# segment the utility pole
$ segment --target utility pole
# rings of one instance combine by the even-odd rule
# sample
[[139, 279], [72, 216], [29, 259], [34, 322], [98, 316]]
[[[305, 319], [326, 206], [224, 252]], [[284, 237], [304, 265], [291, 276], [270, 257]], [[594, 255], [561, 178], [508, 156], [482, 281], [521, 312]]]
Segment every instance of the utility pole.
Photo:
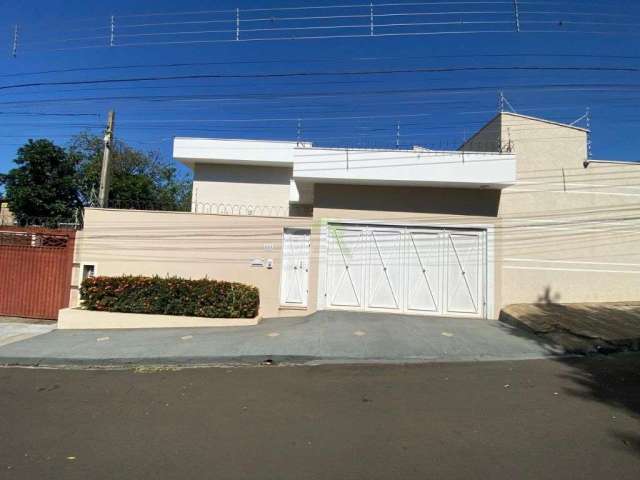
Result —
[[113, 110], [109, 112], [107, 126], [104, 137], [104, 147], [100, 181], [98, 202], [100, 208], [107, 208], [108, 206], [110, 182], [111, 166], [110, 164], [111, 160], [114, 137], [115, 113]]

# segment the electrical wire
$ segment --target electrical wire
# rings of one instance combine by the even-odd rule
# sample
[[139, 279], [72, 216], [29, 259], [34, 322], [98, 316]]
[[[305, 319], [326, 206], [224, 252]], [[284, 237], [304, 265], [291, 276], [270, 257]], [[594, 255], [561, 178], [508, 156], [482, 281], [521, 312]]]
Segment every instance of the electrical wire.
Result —
[[41, 112], [32, 112], [10, 111], [0, 111], [0, 115], [7, 115], [30, 116], [43, 116], [66, 117], [78, 117], [85, 116], [100, 117], [100, 114], [88, 113], [63, 113]]
[[[308, 10], [323, 10], [338, 9], [361, 8], [371, 8], [371, 3], [365, 4], [349, 4], [327, 5], [313, 5], [290, 7], [292, 6], [282, 7], [242, 8], [241, 12], [285, 11]], [[447, 5], [459, 5], [502, 4], [511, 6], [512, 2], [504, 0], [496, 0], [492, 1], [445, 1], [423, 2], [385, 3], [380, 3], [374, 4], [374, 8], [385, 8], [399, 6], [424, 6]], [[159, 12], [118, 15], [118, 18], [156, 16], [198, 15], [216, 13], [236, 13], [237, 9], [229, 9], [225, 10], [205, 10], [193, 11], [171, 12]]]
[[[351, 4], [290, 6], [240, 9], [224, 9], [189, 11], [138, 13], [123, 15], [114, 15], [105, 19], [105, 25], [99, 26], [100, 36], [85, 38], [92, 39], [110, 40], [100, 45], [79, 45], [39, 51], [58, 51], [94, 48], [197, 44], [231, 42], [278, 41], [396, 36], [514, 33], [516, 20], [511, 1], [501, 1], [451, 2], [357, 3]], [[549, 33], [554, 30], [535, 30], [528, 28], [527, 23], [538, 24], [547, 20], [534, 20], [541, 17], [559, 16], [558, 25], [583, 26], [604, 25], [613, 28], [638, 26], [640, 24], [604, 22], [603, 18], [632, 20], [640, 17], [629, 11], [622, 12], [576, 11], [535, 7], [542, 5], [559, 5], [552, 2], [524, 2], [519, 12], [519, 31], [529, 33]], [[261, 38], [245, 38], [253, 32], [283, 32], [288, 29], [282, 23], [294, 22], [290, 28], [291, 32], [361, 28], [359, 25], [323, 25], [322, 22], [333, 22], [354, 19], [369, 20], [361, 26], [372, 30], [366, 34], [269, 36]], [[399, 28], [450, 25], [510, 24], [514, 27], [506, 30], [487, 29], [481, 30], [389, 32], [389, 28]], [[118, 41], [119, 37], [126, 35], [140, 37], [197, 35], [231, 33], [230, 38], [123, 43]], [[205, 25], [209, 24], [227, 24], [231, 28], [220, 30], [150, 32], [122, 33], [132, 29], [152, 29], [190, 25]], [[417, 18], [426, 16], [456, 17], [456, 21], [438, 22], [414, 22], [376, 23], [376, 20], [388, 18]], [[565, 33], [624, 35], [634, 35], [634, 31], [622, 32], [618, 30], [598, 31], [569, 30], [561, 29]], [[75, 39], [29, 40], [25, 45], [71, 42]], [[162, 21], [144, 21], [140, 23], [127, 23], [126, 18], [169, 18]], [[252, 23], [262, 24], [267, 22], [275, 27], [246, 29], [242, 27]], [[197, 14], [198, 19], [171, 21], [171, 17], [176, 18]], [[212, 14], [228, 14], [228, 18], [201, 18]], [[103, 35], [105, 28], [111, 30], [111, 35]], [[276, 12], [290, 12], [283, 15], [268, 14]], [[505, 16], [513, 21], [498, 19]], [[320, 9], [323, 14], [316, 14]], [[574, 18], [587, 19], [578, 21]]]
[[[106, 66], [100, 65], [89, 67], [84, 67], [61, 69], [54, 69], [0, 74], [0, 78], [5, 77], [25, 76], [92, 71], [117, 70], [121, 69], [178, 68], [208, 66], [247, 65], [262, 64], [282, 64], [303, 63], [308, 64], [346, 62], [379, 62], [383, 60], [391, 60], [395, 61], [406, 60], [425, 60], [424, 56], [397, 56], [350, 57], [341, 59], [331, 58], [262, 59], [242, 60], [229, 60], [210, 62], [179, 62], [173, 63], [131, 64]], [[558, 54], [526, 51], [528, 52], [512, 53], [486, 54], [430, 55], [430, 58], [444, 59], [461, 58], [524, 58], [582, 58], [616, 60], [640, 60], [640, 56], [628, 55], [600, 54]]]

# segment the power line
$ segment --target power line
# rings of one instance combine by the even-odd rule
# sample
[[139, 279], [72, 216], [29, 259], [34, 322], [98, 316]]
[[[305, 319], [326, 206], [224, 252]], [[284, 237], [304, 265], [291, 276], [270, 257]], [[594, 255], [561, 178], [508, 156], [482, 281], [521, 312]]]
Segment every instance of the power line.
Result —
[[345, 71], [325, 72], [327, 71], [246, 74], [200, 74], [138, 77], [103, 79], [55, 81], [46, 81], [25, 83], [0, 86], [0, 90], [5, 90], [21, 88], [47, 86], [104, 84], [115, 83], [128, 83], [152, 81], [215, 79], [240, 79], [273, 78], [307, 77], [324, 76], [356, 76], [425, 73], [442, 73], [476, 71], [585, 71], [638, 73], [640, 68], [634, 67], [569, 66], [463, 66], [459, 67], [425, 67], [408, 69]]
[[[599, 19], [632, 19], [640, 17], [626, 12], [575, 11], [535, 7], [541, 5], [557, 5], [559, 2], [520, 2], [524, 8], [512, 0], [501, 1], [449, 2], [356, 3], [352, 4], [288, 6], [259, 8], [140, 13], [119, 16], [111, 15], [107, 24], [95, 28], [101, 32], [98, 36], [73, 39], [27, 40], [26, 45], [76, 42], [86, 40], [100, 40], [98, 45], [79, 45], [35, 51], [59, 51], [92, 48], [199, 44], [233, 42], [277, 41], [430, 35], [497, 34], [514, 32], [541, 33], [557, 32], [557, 30], [535, 30], [527, 28], [527, 23], [577, 26], [604, 25], [614, 29], [606, 31], [560, 30], [565, 33], [624, 35], [635, 35], [634, 31], [620, 31], [620, 27], [636, 27], [637, 23], [604, 22]], [[180, 38], [184, 36], [230, 34], [224, 38], [186, 39], [169, 41], [121, 43], [117, 39], [162, 36]], [[214, 30], [148, 31], [154, 29], [169, 27], [215, 25], [228, 25]], [[424, 31], [422, 27], [435, 27], [452, 25], [467, 26], [458, 30]], [[292, 35], [255, 37], [250, 34], [259, 32], [271, 33], [288, 32]], [[126, 19], [167, 19], [169, 20], [126, 23]], [[446, 21], [421, 22], [408, 21], [422, 18], [441, 18]], [[193, 20], [170, 20], [186, 16], [198, 16]], [[363, 33], [349, 33], [345, 30], [363, 28]], [[343, 30], [344, 34], [319, 34], [330, 31]], [[211, 14], [229, 16], [226, 18], [208, 18]], [[506, 25], [509, 29], [497, 29], [491, 25]], [[546, 19], [553, 16], [560, 16], [558, 22]], [[244, 28], [248, 24], [257, 24], [257, 28]], [[491, 28], [473, 29], [481, 24]], [[14, 54], [17, 50], [17, 40], [14, 40]], [[309, 31], [317, 34], [296, 34]], [[132, 28], [146, 30], [131, 32]], [[116, 18], [125, 20], [116, 24]], [[342, 20], [351, 21], [346, 26]], [[413, 27], [419, 31], [406, 30]], [[288, 12], [278, 16], [277, 12]], [[80, 29], [66, 29], [62, 32]]]
[[[467, 107], [471, 100], [459, 101], [454, 101], [448, 100], [443, 102], [438, 99], [431, 99], [427, 100], [423, 99], [413, 98], [406, 100], [401, 100], [389, 95], [382, 99], [373, 99], [369, 101], [366, 99], [360, 100], [357, 105], [359, 110], [367, 106], [379, 106], [388, 102], [394, 105], [410, 105], [427, 104], [436, 107], [449, 108], [460, 105]], [[343, 104], [339, 103], [333, 105], [329, 104], [325, 101], [321, 104], [315, 104], [311, 103], [307, 105], [292, 104], [285, 100], [277, 99], [265, 99], [259, 98], [254, 100], [248, 99], [231, 99], [235, 105], [259, 103], [262, 104], [275, 104], [273, 109], [287, 108], [288, 111], [300, 110], [311, 111], [309, 110], [334, 108]], [[620, 98], [619, 101], [607, 95], [606, 99], [602, 97], [603, 105], [609, 107], [617, 105], [624, 107], [634, 107], [635, 104], [632, 98]], [[491, 113], [495, 110], [488, 110], [472, 111], [466, 110], [456, 110], [457, 114]], [[551, 110], [558, 109], [566, 109], [569, 107], [559, 107], [555, 101]], [[590, 97], [589, 103], [593, 104], [601, 101]], [[173, 86], [171, 87], [143, 87], [152, 89], [159, 88], [178, 88]], [[536, 110], [548, 111], [550, 108], [537, 108]], [[580, 102], [580, 110], [583, 110], [585, 103]], [[483, 102], [477, 99], [473, 102], [479, 102], [484, 106]], [[210, 88], [197, 86], [196, 88]], [[184, 85], [179, 88], [188, 88]]]
[[[175, 63], [133, 64], [105, 66], [101, 65], [94, 66], [63, 69], [54, 69], [0, 74], [0, 77], [9, 77], [39, 75], [59, 73], [71, 73], [87, 71], [95, 71], [144, 68], [180, 68], [187, 67], [241, 65], [266, 64], [284, 64], [303, 63], [307, 64], [351, 62], [378, 62], [382, 60], [418, 60], [425, 61], [424, 56], [369, 56], [365, 57], [350, 57], [341, 59], [331, 58], [264, 59], [242, 60], [230, 60], [211, 62], [179, 62]], [[639, 60], [640, 56], [628, 55], [596, 54], [559, 54], [525, 51], [517, 53], [491, 54], [445, 55], [430, 55], [430, 58], [444, 58], [448, 59], [455, 58], [522, 58], [526, 57], [547, 58], [584, 58], [622, 60]]]
[[358, 96], [421, 95], [464, 94], [483, 92], [494, 92], [500, 89], [515, 91], [598, 92], [609, 93], [613, 91], [630, 92], [635, 92], [640, 88], [640, 84], [614, 83], [556, 83], [552, 84], [512, 84], [488, 85], [469, 87], [450, 87], [432, 88], [366, 90], [340, 91], [271, 93], [247, 93], [216, 95], [199, 94], [189, 95], [134, 95], [46, 99], [11, 101], [2, 101], [0, 105], [24, 105], [97, 101], [140, 100], [153, 102], [214, 101], [236, 101], [242, 99], [298, 99], [305, 98], [309, 99], [351, 96]]
[[0, 111], [0, 115], [7, 115], [30, 116], [42, 116], [65, 117], [78, 117], [87, 116], [96, 117], [100, 117], [100, 114], [88, 113], [61, 113], [39, 112], [32, 112]]
[[[370, 7], [370, 3], [362, 4], [347, 4], [329, 5], [301, 6], [293, 7], [289, 6], [285, 7], [244, 8], [241, 10], [244, 12], [286, 11], [307, 10], [323, 10], [338, 9], [361, 8], [366, 8]], [[447, 5], [457, 5], [502, 4], [511, 5], [511, 2], [506, 0], [498, 0], [494, 1], [445, 1], [423, 2], [385, 3], [379, 3], [375, 4], [376, 8], [392, 7], [397, 6], [424, 6]], [[235, 9], [228, 9], [226, 10], [208, 10], [168, 12], [158, 12], [122, 15], [117, 16], [123, 18], [130, 17], [163, 16], [198, 15], [216, 13], [235, 13]]]
[[[169, 45], [195, 45], [254, 42], [264, 42], [306, 40], [341, 39], [354, 38], [370, 38], [370, 33], [364, 34], [324, 35], [290, 36], [272, 37], [250, 38], [219, 39], [164, 41], [151, 42], [117, 43], [113, 46], [125, 48], [133, 47]], [[511, 29], [505, 29], [501, 30], [469, 30], [465, 31], [461, 30], [451, 31], [427, 32], [387, 33], [378, 33], [374, 37], [427, 36], [451, 35], [492, 34], [511, 33]], [[56, 48], [33, 50], [24, 50], [25, 53], [33, 53], [56, 52], [90, 49], [95, 49], [108, 48], [108, 45], [87, 45], [81, 46]], [[543, 31], [540, 33], [547, 33]]]

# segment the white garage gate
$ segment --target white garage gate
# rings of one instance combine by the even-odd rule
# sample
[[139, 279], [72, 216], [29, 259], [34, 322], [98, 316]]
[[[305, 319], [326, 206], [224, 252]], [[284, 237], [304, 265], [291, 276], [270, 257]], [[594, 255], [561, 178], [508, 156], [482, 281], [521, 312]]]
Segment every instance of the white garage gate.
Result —
[[482, 317], [486, 315], [486, 230], [474, 229], [441, 228], [347, 224], [328, 224], [326, 254], [324, 261], [324, 304], [325, 308], [402, 313]]

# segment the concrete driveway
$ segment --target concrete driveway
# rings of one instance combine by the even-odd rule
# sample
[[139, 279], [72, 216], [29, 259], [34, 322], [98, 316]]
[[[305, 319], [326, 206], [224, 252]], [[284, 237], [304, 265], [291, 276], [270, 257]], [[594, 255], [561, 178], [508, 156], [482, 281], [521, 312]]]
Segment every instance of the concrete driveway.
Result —
[[0, 347], [0, 363], [37, 364], [111, 364], [134, 363], [158, 364], [169, 363], [190, 364], [224, 362], [254, 362], [269, 359], [299, 363], [308, 362], [390, 362], [504, 360], [543, 358], [560, 353], [540, 343], [535, 336], [496, 321], [347, 312], [323, 311], [304, 317], [269, 319], [257, 326], [243, 327], [136, 330], [113, 330], [55, 331], [23, 341]]

